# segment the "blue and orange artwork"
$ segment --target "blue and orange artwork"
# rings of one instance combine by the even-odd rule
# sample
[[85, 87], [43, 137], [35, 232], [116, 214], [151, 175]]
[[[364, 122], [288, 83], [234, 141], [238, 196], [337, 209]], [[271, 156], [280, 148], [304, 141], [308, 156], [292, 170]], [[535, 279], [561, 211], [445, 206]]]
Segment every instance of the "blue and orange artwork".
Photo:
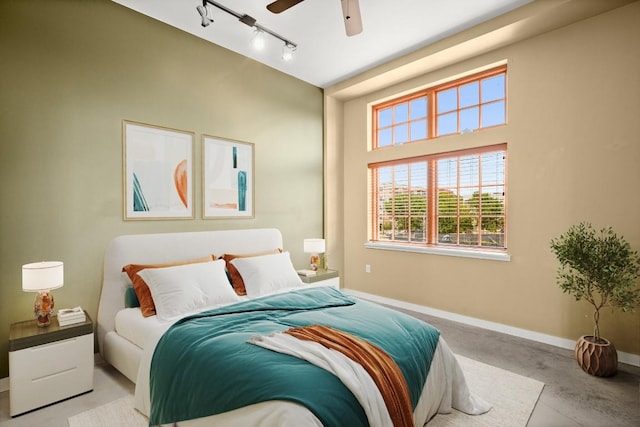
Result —
[[175, 132], [162, 128], [150, 127], [133, 123], [126, 123], [126, 139], [127, 199], [126, 218], [164, 218], [193, 217], [191, 160], [193, 143], [193, 135], [189, 133]]

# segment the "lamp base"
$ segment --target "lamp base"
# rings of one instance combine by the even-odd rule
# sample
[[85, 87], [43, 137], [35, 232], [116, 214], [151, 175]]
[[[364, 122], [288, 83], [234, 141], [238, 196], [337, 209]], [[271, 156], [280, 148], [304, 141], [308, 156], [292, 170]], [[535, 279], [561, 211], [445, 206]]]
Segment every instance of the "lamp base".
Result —
[[312, 254], [310, 258], [310, 266], [309, 268], [314, 271], [317, 271], [319, 267], [320, 261], [320, 259], [318, 254]]
[[314, 271], [322, 270], [323, 271], [327, 269], [326, 256], [325, 254], [312, 254], [310, 258], [310, 266], [309, 268]]
[[35, 297], [34, 306], [34, 311], [36, 318], [36, 322], [38, 327], [45, 327], [50, 325], [51, 317], [51, 313], [53, 312], [54, 304], [54, 300], [52, 294], [48, 291], [39, 291]]

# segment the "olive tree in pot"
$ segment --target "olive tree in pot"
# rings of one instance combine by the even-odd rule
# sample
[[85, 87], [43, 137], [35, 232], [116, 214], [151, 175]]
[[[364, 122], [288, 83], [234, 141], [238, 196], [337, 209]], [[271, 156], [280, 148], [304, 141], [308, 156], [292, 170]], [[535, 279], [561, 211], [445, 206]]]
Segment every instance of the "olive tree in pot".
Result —
[[551, 248], [560, 264], [557, 274], [557, 282], [564, 293], [569, 293], [577, 300], [585, 300], [594, 306], [594, 328], [593, 335], [584, 335], [578, 340], [575, 350], [577, 362], [584, 371], [592, 375], [604, 377], [614, 375], [617, 371], [617, 354], [614, 345], [600, 335], [599, 322], [601, 309], [608, 306], [619, 309], [624, 312], [632, 311], [640, 302], [640, 290], [637, 286], [637, 280], [640, 275], [640, 258], [637, 252], [632, 250], [629, 243], [615, 233], [611, 227], [596, 231], [590, 223], [582, 222], [569, 228], [567, 232], [551, 240]]

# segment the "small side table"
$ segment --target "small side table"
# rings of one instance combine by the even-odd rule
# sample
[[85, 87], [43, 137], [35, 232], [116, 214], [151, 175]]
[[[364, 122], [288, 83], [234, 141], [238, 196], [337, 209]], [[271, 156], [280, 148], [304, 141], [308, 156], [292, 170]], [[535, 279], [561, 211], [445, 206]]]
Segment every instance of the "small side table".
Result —
[[339, 272], [335, 270], [318, 270], [315, 275], [311, 276], [300, 276], [301, 280], [306, 284], [310, 286], [331, 286], [339, 290], [340, 286]]
[[46, 327], [37, 327], [35, 320], [17, 322], [10, 325], [9, 350], [10, 416], [15, 416], [49, 404], [93, 390], [94, 349], [93, 326], [91, 318], [86, 313], [86, 322], [60, 327], [56, 317], [53, 317], [50, 325]]

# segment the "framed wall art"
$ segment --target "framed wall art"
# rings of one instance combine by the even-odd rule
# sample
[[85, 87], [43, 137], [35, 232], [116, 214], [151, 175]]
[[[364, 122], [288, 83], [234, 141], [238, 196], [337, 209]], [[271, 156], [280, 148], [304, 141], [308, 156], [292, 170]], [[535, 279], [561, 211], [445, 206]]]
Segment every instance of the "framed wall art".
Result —
[[124, 220], [172, 219], [194, 219], [194, 181], [193, 162], [195, 134], [190, 132], [124, 120], [123, 126]]
[[254, 144], [211, 136], [202, 135], [202, 181], [203, 203], [203, 218], [207, 219], [220, 218], [254, 218]]

